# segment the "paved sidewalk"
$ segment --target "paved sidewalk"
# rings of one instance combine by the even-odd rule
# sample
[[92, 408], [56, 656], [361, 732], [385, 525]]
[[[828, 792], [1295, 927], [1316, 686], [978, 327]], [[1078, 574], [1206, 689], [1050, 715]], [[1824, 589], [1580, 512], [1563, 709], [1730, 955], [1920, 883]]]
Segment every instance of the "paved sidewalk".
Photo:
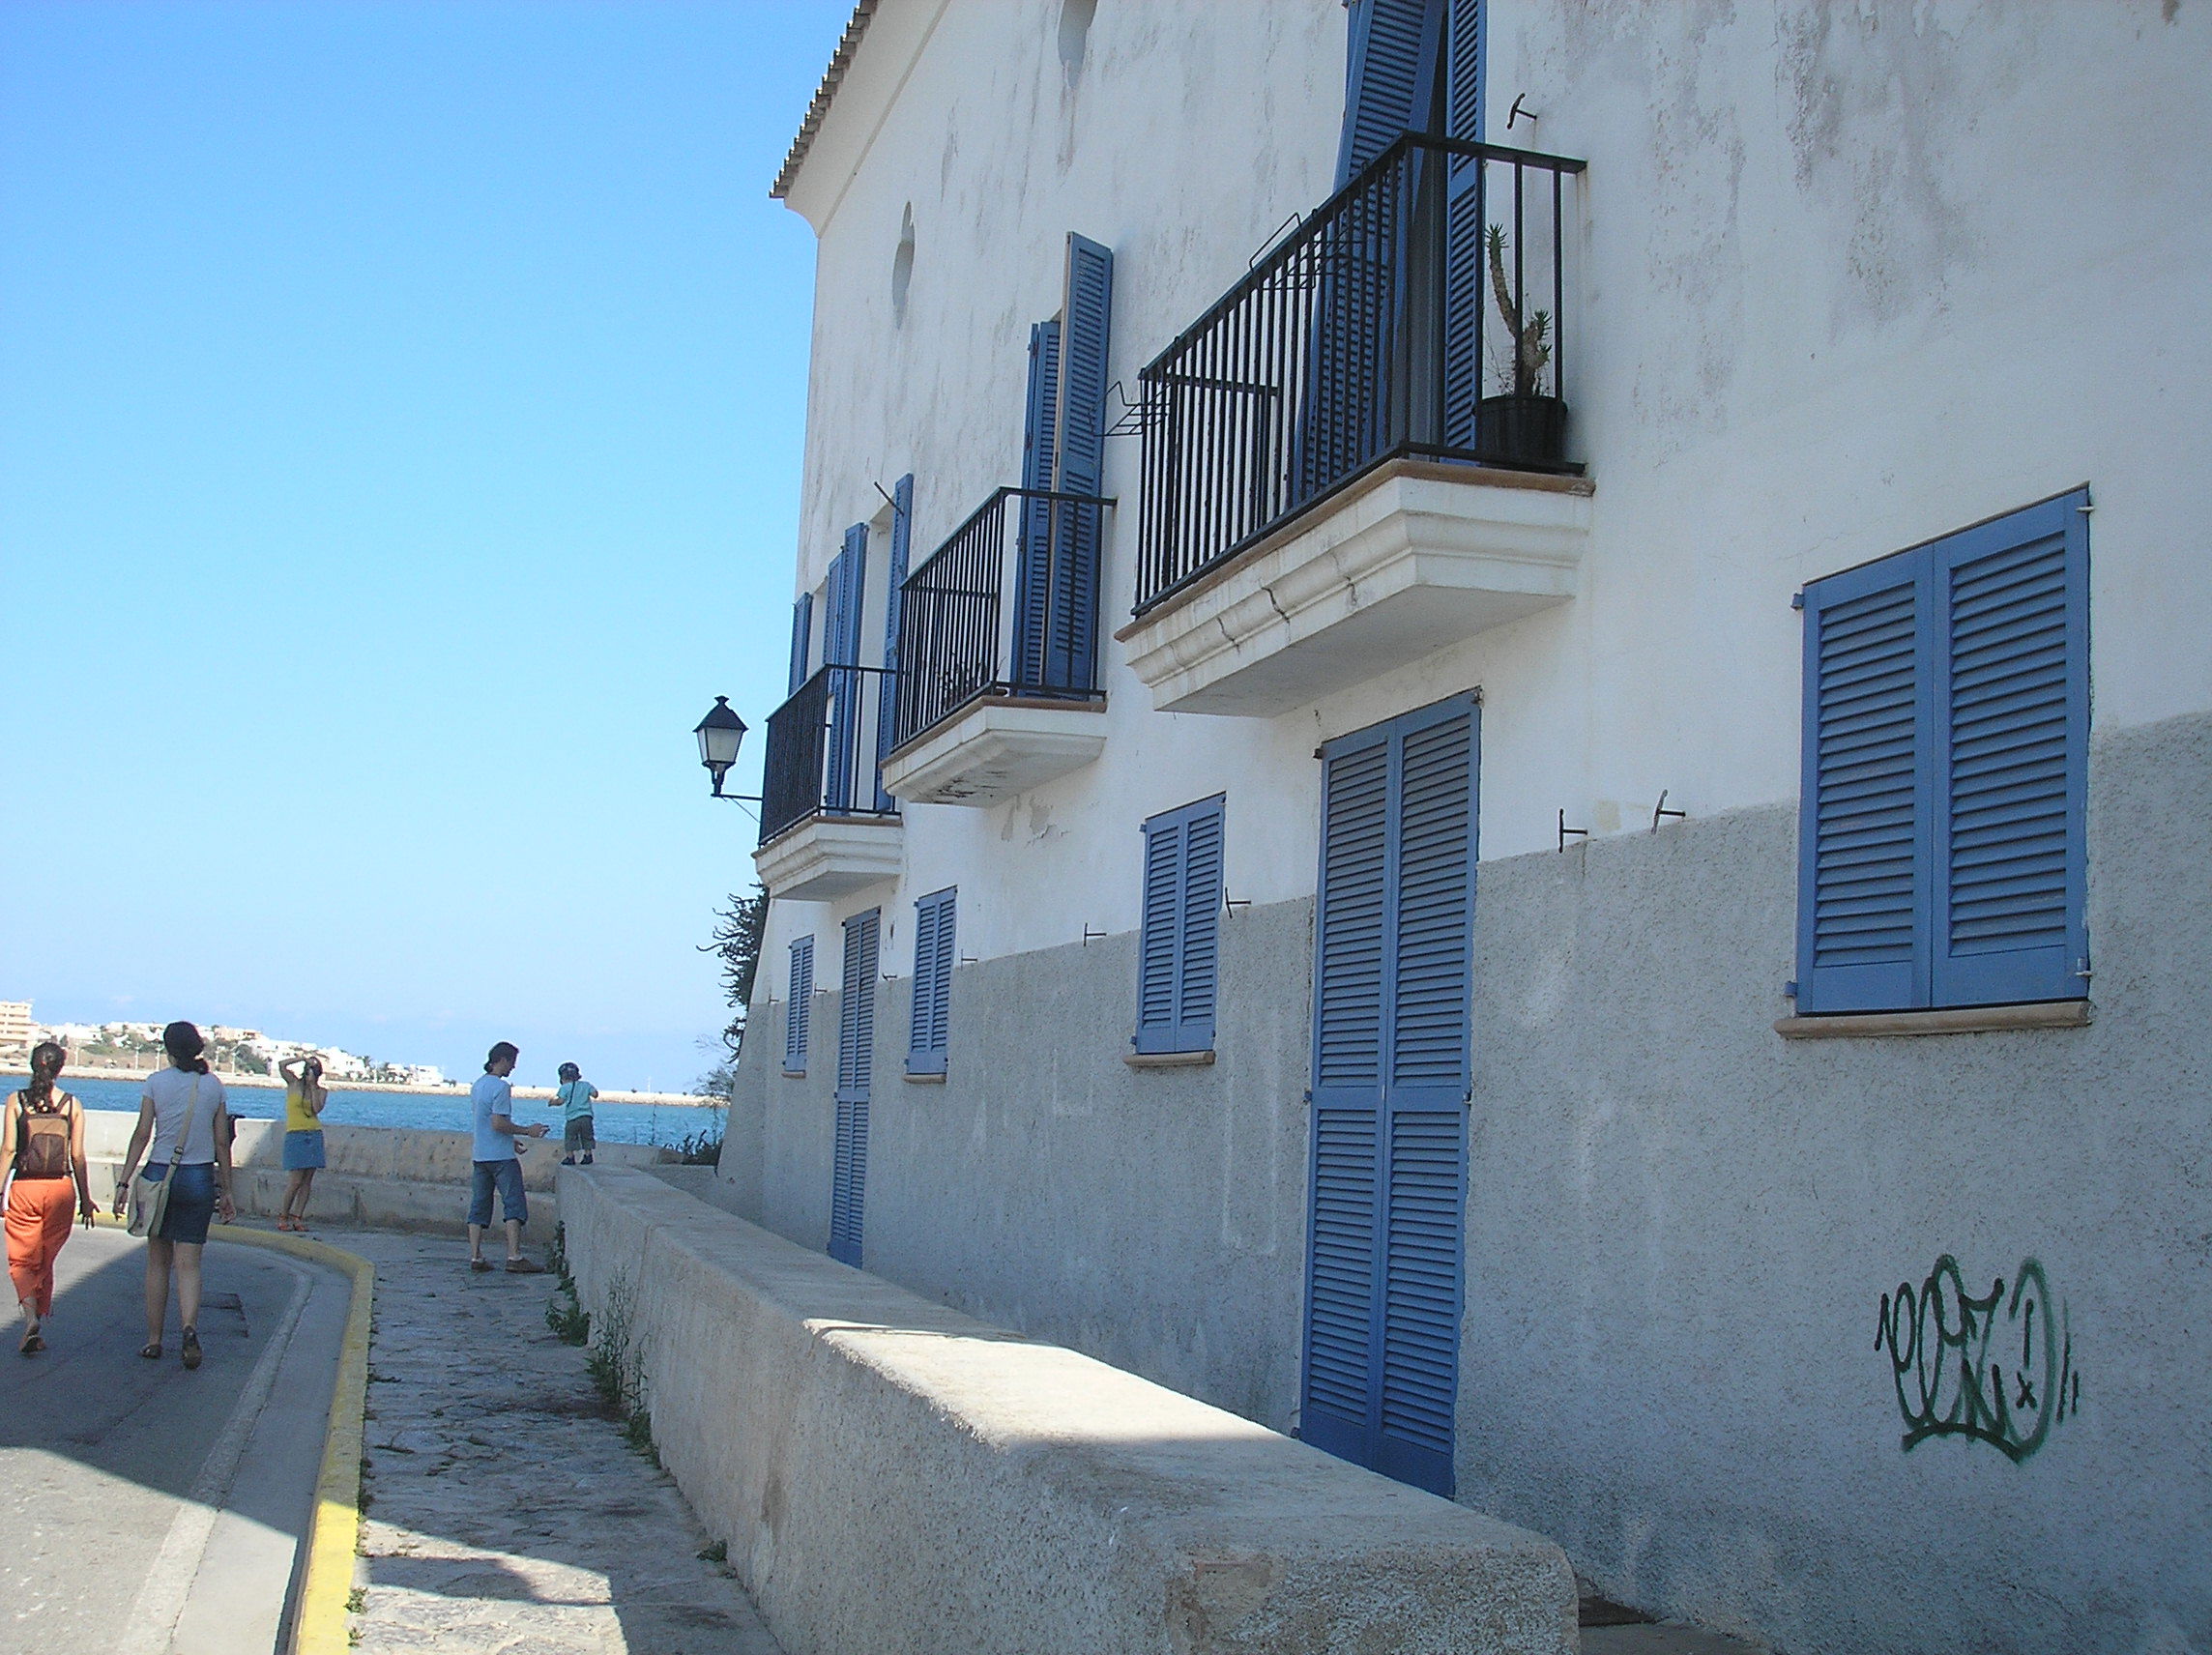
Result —
[[469, 1273], [464, 1244], [449, 1239], [350, 1231], [330, 1238], [376, 1263], [377, 1282], [368, 1396], [360, 1609], [354, 1622], [362, 1651], [443, 1651], [469, 1655], [777, 1655], [777, 1646], [743, 1591], [722, 1565], [697, 1557], [710, 1542], [668, 1475], [626, 1444], [620, 1422], [608, 1417], [586, 1374], [584, 1350], [559, 1342], [544, 1321], [553, 1277]]
[[75, 1234], [62, 1251], [46, 1352], [26, 1360], [15, 1353], [21, 1324], [10, 1316], [0, 1364], [0, 1655], [67, 1649], [128, 1649], [138, 1655], [236, 1655], [276, 1646], [301, 1536], [309, 1517], [350, 1293], [345, 1278], [304, 1262], [231, 1241], [235, 1231], [218, 1226], [207, 1250], [200, 1323], [206, 1361], [196, 1373], [180, 1366], [174, 1296], [163, 1360], [142, 1362], [144, 1244], [114, 1228]]

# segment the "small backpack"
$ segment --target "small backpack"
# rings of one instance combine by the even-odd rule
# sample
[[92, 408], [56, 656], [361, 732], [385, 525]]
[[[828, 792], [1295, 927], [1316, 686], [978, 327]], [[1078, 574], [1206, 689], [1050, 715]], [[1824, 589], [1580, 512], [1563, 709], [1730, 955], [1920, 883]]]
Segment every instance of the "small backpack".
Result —
[[21, 1113], [20, 1140], [16, 1159], [16, 1176], [24, 1178], [67, 1177], [72, 1176], [72, 1116], [67, 1101], [48, 1114], [32, 1110], [27, 1089], [16, 1094]]

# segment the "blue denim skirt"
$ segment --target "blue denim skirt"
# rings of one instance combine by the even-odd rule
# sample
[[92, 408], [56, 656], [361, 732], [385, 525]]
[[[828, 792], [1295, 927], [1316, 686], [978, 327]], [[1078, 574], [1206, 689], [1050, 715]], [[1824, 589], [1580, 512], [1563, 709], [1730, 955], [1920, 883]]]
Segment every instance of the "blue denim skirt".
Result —
[[283, 1170], [290, 1171], [324, 1169], [327, 1165], [323, 1130], [289, 1130], [284, 1137], [282, 1155]]
[[215, 1166], [211, 1163], [185, 1164], [172, 1167], [165, 1163], [145, 1170], [145, 1176], [157, 1181], [173, 1177], [157, 1238], [176, 1243], [205, 1245], [216, 1201]]

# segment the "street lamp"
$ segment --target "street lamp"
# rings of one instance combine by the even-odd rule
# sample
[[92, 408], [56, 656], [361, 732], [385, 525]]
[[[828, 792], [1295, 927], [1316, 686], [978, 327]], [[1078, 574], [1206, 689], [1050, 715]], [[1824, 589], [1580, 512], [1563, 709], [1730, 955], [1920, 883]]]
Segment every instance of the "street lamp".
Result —
[[742, 797], [724, 794], [723, 786], [726, 773], [734, 766], [747, 726], [729, 706], [726, 697], [716, 696], [714, 705], [695, 728], [702, 766], [709, 770], [713, 780], [713, 798], [740, 800]]

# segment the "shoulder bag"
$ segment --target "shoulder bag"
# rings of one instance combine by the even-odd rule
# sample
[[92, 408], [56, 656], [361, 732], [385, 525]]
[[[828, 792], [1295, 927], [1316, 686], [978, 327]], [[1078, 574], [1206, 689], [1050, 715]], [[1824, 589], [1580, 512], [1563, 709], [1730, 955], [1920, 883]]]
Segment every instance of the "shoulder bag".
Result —
[[194, 1074], [187, 1114], [169, 1163], [167, 1175], [161, 1179], [151, 1178], [142, 1169], [132, 1179], [129, 1199], [128, 1232], [134, 1236], [158, 1235], [165, 1214], [165, 1208], [177, 1168], [181, 1163], [196, 1115], [196, 1107], [201, 1076]]

